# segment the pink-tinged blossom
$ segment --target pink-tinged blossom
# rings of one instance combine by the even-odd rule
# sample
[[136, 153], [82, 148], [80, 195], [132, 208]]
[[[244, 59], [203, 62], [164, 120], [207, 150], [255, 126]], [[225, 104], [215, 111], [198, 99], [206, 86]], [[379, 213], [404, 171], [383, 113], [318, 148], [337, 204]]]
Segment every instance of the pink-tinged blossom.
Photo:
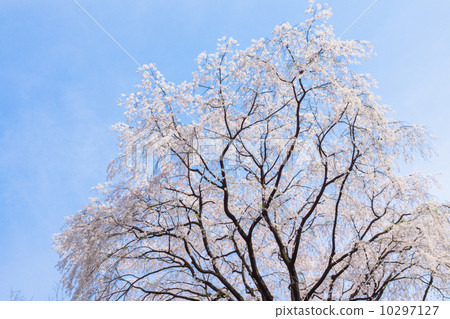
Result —
[[381, 104], [372, 91], [376, 84], [369, 74], [354, 74], [352, 66], [368, 58], [374, 51], [368, 42], [337, 39], [327, 21], [332, 11], [311, 1], [306, 22], [296, 27], [286, 23], [275, 27], [271, 38], [254, 40], [248, 48], [239, 49], [236, 41], [230, 38], [220, 39], [215, 53], [200, 53], [192, 81], [176, 85], [166, 80], [154, 65], [143, 65], [140, 90], [124, 98], [126, 122], [113, 126], [118, 133], [120, 154], [109, 166], [109, 183], [97, 188], [100, 196], [67, 220], [64, 230], [55, 237], [64, 284], [75, 299], [134, 300], [412, 300], [449, 298], [449, 206], [437, 202], [427, 193], [434, 180], [418, 173], [404, 176], [398, 173], [399, 165], [417, 155], [430, 156], [429, 135], [423, 128], [390, 119], [391, 108]]

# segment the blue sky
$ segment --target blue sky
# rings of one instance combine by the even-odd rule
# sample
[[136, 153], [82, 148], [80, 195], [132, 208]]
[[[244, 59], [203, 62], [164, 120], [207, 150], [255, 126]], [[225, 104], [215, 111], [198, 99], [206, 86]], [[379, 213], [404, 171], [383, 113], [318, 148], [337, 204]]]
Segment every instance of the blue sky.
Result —
[[[108, 128], [122, 119], [123, 110], [116, 105], [121, 93], [131, 93], [139, 80], [135, 64], [70, 0], [1, 0], [0, 6], [0, 300], [8, 300], [10, 289], [20, 289], [25, 296], [34, 300], [47, 300], [60, 277], [55, 268], [57, 257], [51, 246], [52, 235], [60, 230], [65, 216], [73, 214], [88, 202], [88, 197], [93, 196], [92, 187], [104, 181], [106, 167], [116, 154], [116, 136]], [[450, 200], [450, 134], [449, 115], [450, 35], [450, 1], [379, 0], [343, 37], [371, 41], [378, 55], [359, 67], [364, 72], [372, 73], [379, 83], [378, 93], [385, 104], [394, 105], [395, 118], [428, 127], [437, 138], [433, 143], [438, 156], [429, 161], [419, 161], [410, 168], [430, 174], [442, 173], [439, 178], [443, 188], [432, 193], [443, 200]], [[305, 0], [254, 1], [234, 0], [145, 1], [141, 0], [77, 0], [141, 63], [154, 62], [167, 79], [175, 82], [188, 81], [195, 66], [194, 58], [201, 52], [214, 50], [218, 38], [231, 35], [245, 47], [252, 39], [268, 36], [275, 25], [287, 21], [295, 24], [304, 20]], [[374, 0], [329, 0], [329, 4], [334, 10], [333, 23], [336, 34], [341, 34]]]

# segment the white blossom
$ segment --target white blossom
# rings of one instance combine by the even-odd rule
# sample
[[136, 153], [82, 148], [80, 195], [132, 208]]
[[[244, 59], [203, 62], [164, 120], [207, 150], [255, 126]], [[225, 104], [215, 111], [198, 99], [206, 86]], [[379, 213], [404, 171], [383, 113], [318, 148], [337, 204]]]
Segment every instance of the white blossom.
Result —
[[412, 160], [414, 154], [430, 156], [429, 135], [424, 128], [391, 120], [391, 107], [381, 104], [372, 91], [376, 84], [369, 74], [354, 74], [351, 66], [369, 57], [374, 51], [368, 42], [337, 39], [327, 21], [331, 14], [330, 8], [309, 2], [307, 21], [297, 27], [286, 23], [275, 27], [271, 38], [255, 40], [248, 48], [238, 50], [238, 42], [231, 38], [221, 38], [215, 53], [201, 53], [197, 59], [198, 66], [191, 81], [176, 85], [166, 80], [154, 65], [143, 65], [140, 89], [124, 99], [126, 121], [113, 127], [119, 134], [119, 154], [109, 167], [109, 183], [97, 187], [98, 197], [68, 220], [62, 232], [55, 237], [64, 284], [75, 299], [126, 300], [396, 300], [448, 299], [449, 262], [449, 206], [435, 202], [428, 192], [434, 180], [418, 173], [404, 176], [398, 173], [400, 163]]

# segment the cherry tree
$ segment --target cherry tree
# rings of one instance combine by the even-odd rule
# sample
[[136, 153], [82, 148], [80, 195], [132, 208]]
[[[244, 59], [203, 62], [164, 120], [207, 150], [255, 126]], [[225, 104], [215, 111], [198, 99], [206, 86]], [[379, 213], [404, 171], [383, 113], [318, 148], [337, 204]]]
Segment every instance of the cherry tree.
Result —
[[449, 206], [435, 201], [428, 191], [434, 180], [418, 173], [402, 175], [398, 168], [416, 156], [430, 156], [429, 136], [426, 129], [390, 119], [390, 107], [381, 104], [372, 91], [376, 84], [369, 74], [356, 74], [353, 67], [371, 55], [372, 49], [368, 42], [337, 39], [327, 19], [332, 15], [329, 7], [311, 4], [307, 11], [309, 19], [295, 27], [287, 23], [275, 27], [271, 37], [253, 41], [247, 49], [240, 49], [233, 38], [220, 39], [215, 53], [199, 55], [192, 81], [177, 85], [166, 80], [153, 64], [141, 67], [142, 81], [138, 92], [124, 98], [126, 122], [114, 125], [120, 136], [120, 154], [109, 166], [109, 181], [97, 188], [99, 197], [67, 220], [62, 232], [55, 237], [64, 284], [74, 299], [84, 300], [402, 300], [447, 299], [449, 292]]

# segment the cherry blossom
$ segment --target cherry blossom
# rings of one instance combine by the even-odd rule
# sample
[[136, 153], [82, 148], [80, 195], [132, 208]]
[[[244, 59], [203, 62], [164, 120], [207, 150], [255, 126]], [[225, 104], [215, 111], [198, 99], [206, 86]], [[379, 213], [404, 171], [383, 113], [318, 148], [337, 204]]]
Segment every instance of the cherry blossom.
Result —
[[435, 180], [419, 173], [405, 175], [399, 174], [399, 166], [417, 156], [431, 156], [430, 135], [421, 127], [392, 120], [390, 107], [383, 105], [373, 92], [376, 82], [367, 74], [357, 74], [351, 69], [374, 52], [369, 42], [337, 39], [329, 22], [330, 8], [310, 3], [305, 23], [295, 26], [285, 23], [275, 27], [271, 37], [254, 40], [248, 48], [240, 49], [235, 39], [220, 38], [216, 52], [199, 54], [192, 81], [176, 84], [166, 80], [153, 64], [141, 67], [142, 80], [138, 91], [123, 99], [126, 121], [113, 126], [119, 134], [119, 155], [109, 166], [109, 182], [97, 187], [98, 197], [68, 219], [61, 233], [55, 237], [64, 284], [75, 300], [415, 300], [448, 298], [449, 262], [449, 205], [437, 202], [428, 192]]

